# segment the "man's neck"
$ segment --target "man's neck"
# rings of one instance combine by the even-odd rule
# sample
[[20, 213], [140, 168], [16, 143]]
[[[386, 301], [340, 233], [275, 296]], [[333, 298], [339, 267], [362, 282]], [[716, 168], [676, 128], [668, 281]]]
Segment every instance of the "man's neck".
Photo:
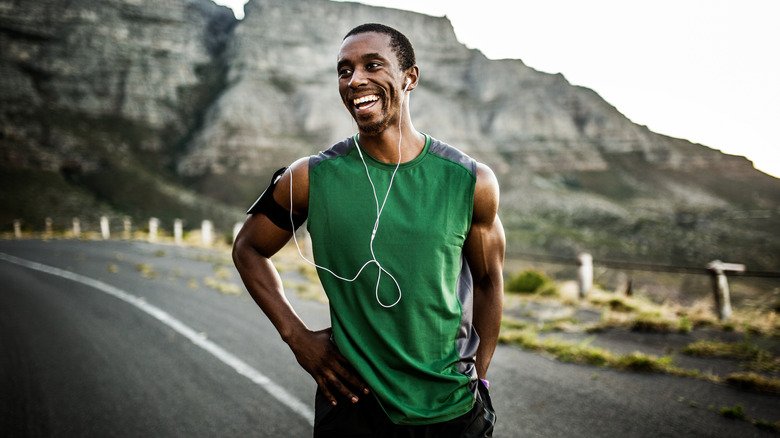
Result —
[[358, 137], [360, 144], [366, 152], [370, 154], [373, 158], [379, 161], [392, 164], [398, 163], [399, 138], [401, 141], [401, 158], [400, 162], [404, 163], [414, 159], [423, 151], [425, 144], [425, 136], [417, 131], [409, 123], [403, 125], [400, 134], [398, 129], [391, 127], [378, 134], [368, 134], [360, 132]]

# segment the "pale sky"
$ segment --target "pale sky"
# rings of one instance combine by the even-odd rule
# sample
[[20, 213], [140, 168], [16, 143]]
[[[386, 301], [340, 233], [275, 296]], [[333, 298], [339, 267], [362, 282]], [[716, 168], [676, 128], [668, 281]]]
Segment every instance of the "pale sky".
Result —
[[[490, 0], [469, 1], [437, 0], [359, 0], [365, 4], [410, 10], [436, 16], [447, 16], [452, 23], [458, 40], [470, 48], [478, 49], [491, 59], [514, 58], [539, 71], [563, 74], [571, 84], [591, 88], [635, 123], [646, 125], [653, 131], [703, 144], [730, 154], [746, 156], [760, 170], [780, 178], [780, 18], [780, 0], [663, 0], [645, 1], [607, 0]], [[244, 0], [213, 0], [221, 4], [234, 5], [237, 17], [242, 18]]]

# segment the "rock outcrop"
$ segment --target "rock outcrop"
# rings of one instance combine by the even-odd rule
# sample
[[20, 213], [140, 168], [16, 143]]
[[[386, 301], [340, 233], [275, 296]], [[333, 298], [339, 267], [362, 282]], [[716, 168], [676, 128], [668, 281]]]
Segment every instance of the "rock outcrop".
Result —
[[[352, 134], [356, 128], [338, 98], [335, 59], [342, 35], [357, 24], [383, 21], [407, 34], [415, 46], [421, 71], [421, 84], [410, 96], [415, 127], [458, 147], [494, 168], [502, 185], [502, 212], [512, 248], [570, 253], [600, 245], [608, 255], [620, 257], [629, 252], [660, 260], [712, 257], [724, 241], [755, 245], [768, 248], [755, 258], [765, 267], [778, 262], [780, 243], [772, 231], [780, 224], [780, 181], [755, 170], [749, 160], [653, 132], [630, 121], [593, 90], [570, 85], [563, 75], [539, 72], [517, 60], [492, 60], [458, 42], [448, 19], [358, 4], [315, 0], [250, 0], [244, 21], [237, 22], [230, 11], [207, 0], [0, 0], [0, 169], [61, 178], [61, 190], [76, 190], [123, 214], [179, 217], [189, 211], [223, 211], [249, 204], [265, 186], [272, 171], [302, 156], [312, 154]], [[763, 212], [746, 227], [733, 230], [728, 218], [733, 211]], [[0, 209], [2, 222], [24, 210], [10, 204]]]
[[3, 79], [0, 89], [2, 136], [1, 165], [35, 167], [58, 171], [64, 166], [79, 166], [88, 171], [100, 166], [101, 151], [123, 153], [129, 150], [144, 152], [164, 152], [176, 146], [196, 123], [210, 97], [221, 88], [223, 66], [218, 56], [235, 21], [230, 11], [207, 0], [178, 1], [87, 0], [71, 1], [46, 0], [26, 2], [3, 0], [0, 4], [0, 42], [3, 48], [0, 69]]

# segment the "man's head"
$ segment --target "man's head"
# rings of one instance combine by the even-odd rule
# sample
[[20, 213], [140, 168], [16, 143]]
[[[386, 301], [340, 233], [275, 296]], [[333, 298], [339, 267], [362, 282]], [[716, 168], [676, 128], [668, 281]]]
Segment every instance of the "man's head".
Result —
[[382, 24], [374, 23], [366, 23], [358, 26], [354, 28], [345, 35], [344, 40], [351, 36], [367, 32], [374, 32], [390, 36], [390, 46], [395, 53], [401, 70], [407, 70], [416, 64], [415, 52], [411, 43], [405, 35], [393, 28]]
[[390, 124], [398, 123], [406, 107], [408, 117], [408, 106], [405, 106], [405, 93], [414, 89], [419, 78], [419, 70], [415, 64], [414, 51], [408, 39], [401, 33], [387, 26], [379, 24], [366, 24], [357, 27], [348, 33], [343, 40], [337, 59], [337, 71], [339, 79], [339, 92], [346, 107], [357, 123], [361, 134], [377, 135], [383, 132]]

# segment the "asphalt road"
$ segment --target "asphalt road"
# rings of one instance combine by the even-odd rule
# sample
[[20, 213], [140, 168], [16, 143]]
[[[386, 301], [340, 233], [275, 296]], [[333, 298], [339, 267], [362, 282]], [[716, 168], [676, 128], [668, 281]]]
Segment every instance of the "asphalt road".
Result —
[[[0, 240], [0, 437], [310, 437], [315, 385], [247, 294], [220, 292], [214, 285], [241, 285], [226, 253], [139, 242], [95, 242], [64, 240]], [[780, 396], [748, 393], [703, 381], [653, 374], [632, 373], [561, 363], [511, 347], [499, 347], [490, 370], [491, 390], [499, 420], [495, 437], [731, 437], [778, 436], [743, 421], [722, 417], [720, 407], [742, 405], [748, 417], [771, 421], [780, 421]], [[291, 293], [289, 299], [312, 329], [328, 325], [327, 305], [302, 299]]]

